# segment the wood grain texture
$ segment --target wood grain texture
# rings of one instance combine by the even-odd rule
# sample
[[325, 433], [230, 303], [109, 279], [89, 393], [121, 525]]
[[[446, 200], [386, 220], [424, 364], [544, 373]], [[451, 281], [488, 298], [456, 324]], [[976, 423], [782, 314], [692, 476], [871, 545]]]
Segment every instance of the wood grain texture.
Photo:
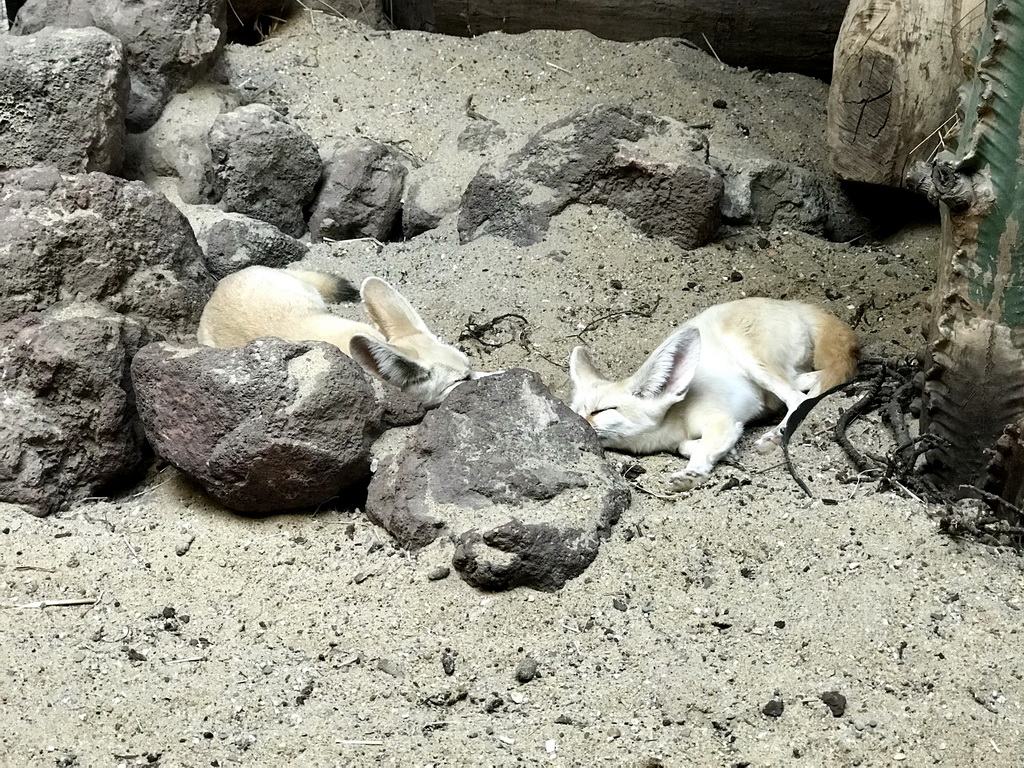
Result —
[[633, 41], [662, 37], [684, 37], [731, 65], [773, 70], [803, 72], [827, 77], [831, 71], [833, 50], [848, 0], [777, 0], [769, 3], [744, 0], [572, 0], [401, 0], [393, 4], [391, 18], [400, 27], [423, 29], [461, 36], [471, 36], [498, 30], [515, 34], [535, 29], [583, 29], [608, 40]]
[[907, 174], [917, 162], [926, 162], [942, 143], [943, 134], [956, 126], [957, 88], [968, 78], [963, 65], [984, 18], [983, 0], [851, 0], [838, 39], [828, 106], [828, 139], [832, 169], [843, 179], [897, 187], [906, 186]]

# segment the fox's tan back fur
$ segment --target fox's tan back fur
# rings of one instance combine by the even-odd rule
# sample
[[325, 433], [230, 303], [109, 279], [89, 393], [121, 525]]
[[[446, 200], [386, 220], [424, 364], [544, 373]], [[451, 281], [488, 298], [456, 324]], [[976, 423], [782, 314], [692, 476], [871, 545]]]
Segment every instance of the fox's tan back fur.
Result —
[[406, 391], [429, 406], [438, 404], [458, 383], [484, 375], [471, 371], [468, 359], [462, 352], [442, 342], [427, 327], [416, 311], [401, 294], [381, 279], [373, 277], [365, 279], [360, 292], [364, 305], [376, 325], [342, 318], [329, 312], [326, 302], [346, 292], [347, 281], [317, 272], [252, 266], [228, 276], [220, 281], [203, 311], [197, 334], [201, 344], [218, 347], [241, 346], [257, 338], [271, 336], [294, 341], [319, 340], [333, 344], [374, 375]]
[[330, 342], [348, 355], [351, 338], [357, 334], [364, 334], [384, 341], [384, 336], [371, 325], [330, 314], [324, 296], [333, 299], [339, 292], [339, 278], [321, 273], [302, 270], [285, 270], [259, 266], [253, 266], [227, 276], [220, 281], [202, 313], [197, 334], [200, 343], [216, 347], [230, 347], [241, 346], [257, 338], [271, 336], [293, 341], [320, 340]]
[[758, 440], [762, 448], [779, 442], [788, 420], [800, 403], [850, 379], [856, 371], [858, 348], [856, 337], [847, 325], [818, 307], [800, 302], [751, 297], [710, 307], [673, 332], [631, 377], [614, 382], [601, 377], [581, 346], [572, 351], [570, 373], [574, 387], [572, 407], [593, 425], [604, 445], [641, 454], [669, 450], [691, 457], [687, 469], [672, 476], [675, 487], [686, 490], [707, 478], [714, 464], [736, 445], [745, 424], [784, 406], [787, 412], [781, 424]]

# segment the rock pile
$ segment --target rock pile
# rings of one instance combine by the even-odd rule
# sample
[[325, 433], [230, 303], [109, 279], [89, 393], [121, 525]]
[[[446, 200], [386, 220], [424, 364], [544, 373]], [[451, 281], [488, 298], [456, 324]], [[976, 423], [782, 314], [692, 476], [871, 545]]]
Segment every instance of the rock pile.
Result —
[[[0, 47], [0, 501], [18, 503], [35, 515], [50, 515], [87, 496], [110, 493], [136, 482], [152, 451], [191, 477], [224, 506], [248, 513], [311, 507], [337, 497], [368, 492], [367, 513], [411, 549], [444, 535], [457, 544], [453, 564], [466, 581], [489, 590], [522, 585], [554, 590], [583, 571], [629, 501], [628, 488], [604, 460], [593, 433], [530, 373], [512, 372], [464, 385], [432, 413], [369, 380], [357, 365], [329, 344], [263, 339], [233, 351], [198, 347], [193, 337], [199, 314], [218, 279], [250, 265], [282, 266], [303, 260], [312, 241], [413, 236], [455, 219], [464, 243], [488, 233], [523, 245], [541, 240], [552, 217], [574, 202], [616, 207], [646, 231], [694, 249], [713, 238], [721, 222], [780, 223], [817, 232], [839, 231], [842, 213], [813, 174], [759, 158], [720, 157], [701, 130], [622, 105], [607, 104], [563, 117], [516, 146], [500, 125], [479, 115], [426, 162], [363, 136], [338, 137], [320, 147], [284, 111], [259, 101], [263, 90], [216, 65], [228, 31], [227, 0], [61, 0], [27, 0]], [[243, 25], [281, 1], [234, 3]]]

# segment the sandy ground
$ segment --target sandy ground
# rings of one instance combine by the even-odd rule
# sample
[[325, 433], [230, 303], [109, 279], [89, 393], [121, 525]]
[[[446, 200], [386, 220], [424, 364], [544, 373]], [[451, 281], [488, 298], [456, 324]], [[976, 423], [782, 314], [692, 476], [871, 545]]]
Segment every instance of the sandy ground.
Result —
[[[145, 484], [123, 498], [91, 501], [45, 521], [0, 505], [0, 764], [7, 766], [594, 766], [1021, 765], [1024, 761], [1020, 628], [1024, 586], [1019, 556], [940, 535], [937, 508], [861, 481], [841, 482], [852, 470], [830, 437], [830, 425], [852, 398], [837, 397], [815, 410], [793, 442], [794, 460], [820, 500], [806, 498], [773, 455], [756, 454], [752, 429], [733, 464], [718, 467], [710, 484], [675, 499], [660, 498], [679, 457], [642, 457], [641, 490], [588, 571], [556, 593], [480, 593], [456, 578], [429, 579], [452, 555], [444, 542], [414, 554], [399, 550], [355, 508], [247, 519], [218, 508], [171, 468], [156, 466]], [[925, 319], [938, 233], [934, 222], [919, 223], [885, 240], [835, 244], [792, 231], [724, 230], [712, 245], [690, 252], [640, 234], [622, 215], [578, 206], [558, 217], [543, 243], [524, 249], [488, 237], [460, 247], [452, 221], [410, 243], [340, 243], [313, 258], [354, 278], [378, 273], [395, 282], [449, 341], [499, 314], [518, 313], [484, 336], [490, 347], [465, 337], [461, 343], [482, 369], [521, 366], [538, 371], [559, 395], [567, 396], [566, 355], [582, 339], [610, 372], [627, 373], [675, 324], [716, 301], [756, 294], [816, 300], [856, 325], [869, 354], [894, 358], [914, 352]], [[580, 106], [619, 99], [691, 123], [712, 122], [711, 141], [818, 168], [823, 160], [825, 86], [802, 77], [738, 72], [670, 40], [626, 45], [571, 32], [447, 39], [416, 33], [380, 33], [320, 15], [299, 19], [261, 46], [229, 52], [232, 67], [274, 84], [266, 98], [283, 105], [318, 142], [358, 130], [427, 161], [464, 127], [466, 97], [516, 139]], [[850, 431], [855, 443], [884, 453], [892, 443], [876, 414]], [[845, 710], [836, 717], [819, 695], [833, 690], [846, 698]], [[37, 601], [90, 599], [90, 605], [32, 607]], [[773, 699], [783, 705], [777, 718], [761, 711]]]

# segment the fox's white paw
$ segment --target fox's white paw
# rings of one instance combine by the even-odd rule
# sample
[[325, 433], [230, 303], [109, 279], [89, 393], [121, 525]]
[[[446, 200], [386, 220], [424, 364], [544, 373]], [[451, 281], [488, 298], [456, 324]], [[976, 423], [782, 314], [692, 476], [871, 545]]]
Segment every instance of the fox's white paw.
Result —
[[684, 470], [671, 474], [669, 481], [670, 488], [674, 492], [681, 492], [688, 491], [707, 480], [710, 475], [698, 473], [690, 470]]
[[760, 453], [768, 453], [781, 446], [782, 438], [782, 434], [776, 430], [771, 430], [760, 437], [755, 443], [755, 449]]

